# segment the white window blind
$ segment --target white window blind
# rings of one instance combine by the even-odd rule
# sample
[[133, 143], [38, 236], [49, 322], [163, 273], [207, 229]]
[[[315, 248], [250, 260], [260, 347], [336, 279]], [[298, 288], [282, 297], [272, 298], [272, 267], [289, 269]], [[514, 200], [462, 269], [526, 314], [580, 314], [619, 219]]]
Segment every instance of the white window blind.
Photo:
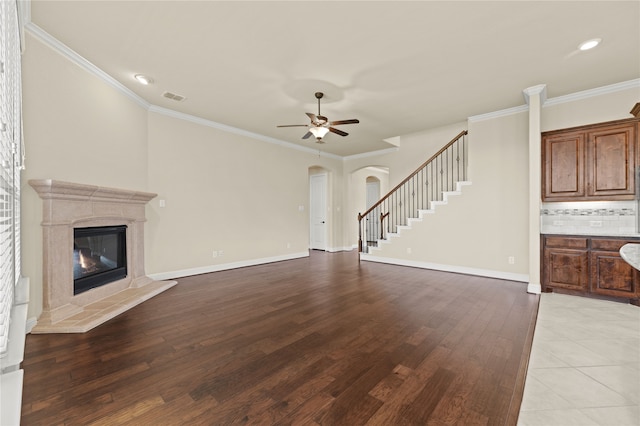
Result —
[[20, 47], [17, 5], [15, 1], [0, 1], [0, 358], [5, 354], [8, 346], [8, 336], [11, 311], [14, 301], [14, 291], [20, 277], [21, 266], [20, 261], [20, 172], [23, 164], [22, 155], [21, 90]]

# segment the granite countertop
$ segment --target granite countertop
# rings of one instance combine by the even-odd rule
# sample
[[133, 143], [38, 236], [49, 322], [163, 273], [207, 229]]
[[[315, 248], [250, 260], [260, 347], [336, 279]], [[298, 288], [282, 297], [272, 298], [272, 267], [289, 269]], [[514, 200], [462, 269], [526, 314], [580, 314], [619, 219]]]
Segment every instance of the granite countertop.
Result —
[[640, 271], [640, 244], [628, 243], [621, 247], [620, 252], [619, 250], [621, 256], [625, 261], [636, 269]]
[[590, 238], [593, 237], [617, 238], [640, 238], [640, 233], [621, 233], [617, 234], [609, 233], [570, 233], [548, 232], [541, 232], [541, 235], [547, 235], [570, 236], [577, 236]]

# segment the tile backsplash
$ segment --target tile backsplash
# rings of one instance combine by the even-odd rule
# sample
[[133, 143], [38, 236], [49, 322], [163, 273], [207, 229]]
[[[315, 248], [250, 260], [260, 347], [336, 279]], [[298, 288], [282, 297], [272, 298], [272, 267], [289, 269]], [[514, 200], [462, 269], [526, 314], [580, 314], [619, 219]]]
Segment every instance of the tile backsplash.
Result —
[[578, 202], [560, 202], [542, 203], [540, 214], [541, 220], [541, 233], [546, 234], [612, 235], [638, 235], [638, 200], [630, 201], [600, 201]]

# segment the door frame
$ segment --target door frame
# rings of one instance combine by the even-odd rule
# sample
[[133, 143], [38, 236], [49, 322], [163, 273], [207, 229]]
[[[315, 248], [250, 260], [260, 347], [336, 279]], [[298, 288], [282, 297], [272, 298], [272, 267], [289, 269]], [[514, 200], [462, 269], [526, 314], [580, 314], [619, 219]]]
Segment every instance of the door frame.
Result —
[[[327, 216], [328, 214], [327, 210], [328, 202], [328, 172], [322, 172], [324, 173], [311, 174], [309, 177], [309, 195], [310, 199], [309, 206], [309, 249], [322, 250], [327, 251], [328, 241], [328, 225], [329, 221]], [[324, 247], [313, 247], [313, 239], [312, 237], [314, 215], [313, 206], [315, 206], [317, 205], [323, 209], [323, 214], [325, 225], [323, 235], [322, 235]], [[324, 188], [324, 199], [322, 199], [322, 194], [317, 194], [313, 186], [314, 179], [320, 179], [320, 182]]]

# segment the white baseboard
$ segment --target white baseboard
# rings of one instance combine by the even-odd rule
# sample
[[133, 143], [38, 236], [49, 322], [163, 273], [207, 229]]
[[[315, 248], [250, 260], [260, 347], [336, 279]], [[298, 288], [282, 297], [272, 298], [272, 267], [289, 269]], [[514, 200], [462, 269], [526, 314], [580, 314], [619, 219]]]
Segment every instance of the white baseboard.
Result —
[[37, 325], [37, 318], [35, 317], [31, 317], [33, 318], [28, 318], [26, 322], [26, 332], [27, 334], [31, 332], [33, 328]]
[[529, 283], [527, 287], [527, 292], [533, 294], [541, 294], [542, 290], [541, 289], [541, 284], [539, 284]]
[[287, 260], [291, 260], [300, 258], [309, 257], [309, 251], [302, 252], [263, 258], [246, 260], [222, 264], [179, 270], [153, 274], [147, 274], [147, 276], [154, 280], [161, 281], [183, 277], [227, 270], [276, 262]]
[[353, 247], [345, 246], [345, 247], [327, 248], [326, 252], [332, 252], [351, 251], [355, 248], [357, 248], [357, 246]]
[[500, 271], [482, 269], [459, 266], [439, 264], [427, 262], [373, 256], [361, 252], [360, 257], [361, 260], [405, 266], [442, 271], [500, 279], [512, 281], [525, 282], [529, 282], [529, 276], [525, 274], [518, 274]]

